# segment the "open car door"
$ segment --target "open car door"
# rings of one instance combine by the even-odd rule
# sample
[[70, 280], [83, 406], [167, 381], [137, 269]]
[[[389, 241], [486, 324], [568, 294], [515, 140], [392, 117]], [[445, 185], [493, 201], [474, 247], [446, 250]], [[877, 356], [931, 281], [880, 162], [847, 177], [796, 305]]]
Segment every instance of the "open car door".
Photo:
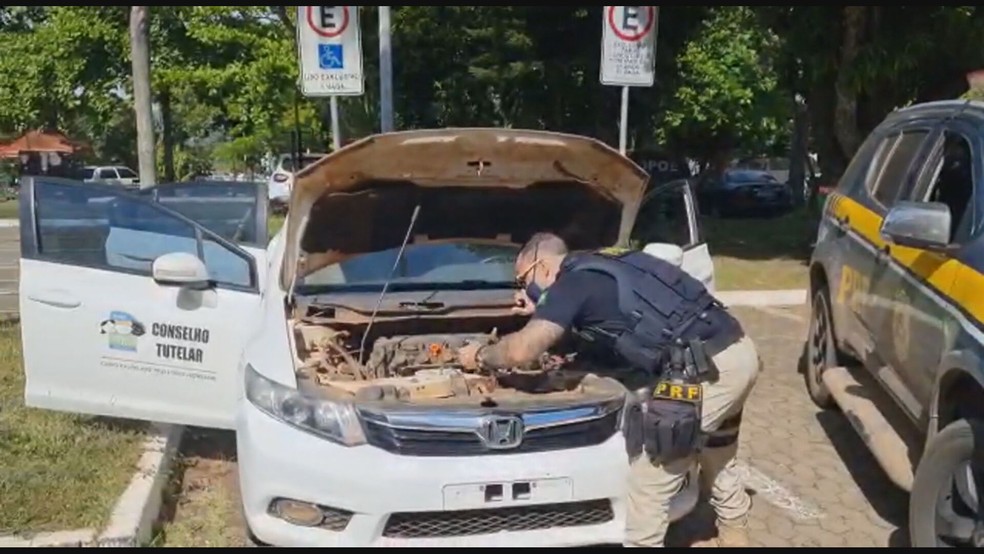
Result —
[[661, 256], [667, 245], [675, 245], [682, 249], [682, 267], [689, 273], [703, 283], [712, 294], [715, 290], [714, 267], [707, 244], [703, 241], [695, 196], [688, 180], [680, 179], [658, 186], [644, 196], [633, 230], [633, 241], [643, 246], [644, 251]]
[[[205, 180], [165, 183], [139, 190], [140, 195], [147, 196], [201, 225], [229, 241], [237, 244], [256, 258], [260, 268], [266, 268], [266, 249], [268, 242], [268, 213], [267, 184], [263, 182], [252, 182]], [[261, 282], [265, 277], [267, 271], [260, 271]]]
[[219, 428], [233, 428], [236, 404], [242, 389], [238, 364], [250, 327], [241, 323], [257, 316], [260, 292], [256, 258], [221, 235], [156, 201], [115, 187], [44, 177], [28, 177], [22, 181], [20, 214], [21, 246], [20, 305], [27, 406], [74, 412]]

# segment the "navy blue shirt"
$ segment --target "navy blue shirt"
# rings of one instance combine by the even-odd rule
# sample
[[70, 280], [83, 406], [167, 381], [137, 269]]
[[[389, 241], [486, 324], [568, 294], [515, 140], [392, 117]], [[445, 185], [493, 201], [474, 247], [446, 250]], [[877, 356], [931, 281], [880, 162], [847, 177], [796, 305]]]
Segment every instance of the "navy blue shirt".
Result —
[[568, 330], [577, 327], [585, 327], [600, 323], [623, 320], [618, 304], [617, 286], [615, 280], [611, 276], [594, 271], [560, 272], [557, 279], [541, 296], [536, 306], [532, 318], [549, 321]]

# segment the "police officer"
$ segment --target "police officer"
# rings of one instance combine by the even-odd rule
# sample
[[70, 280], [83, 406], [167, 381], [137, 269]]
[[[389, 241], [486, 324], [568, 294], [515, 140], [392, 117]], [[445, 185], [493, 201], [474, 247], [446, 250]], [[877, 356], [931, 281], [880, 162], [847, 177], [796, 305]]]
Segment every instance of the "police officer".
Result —
[[[523, 288], [518, 294], [516, 312], [533, 316], [524, 328], [490, 345], [469, 344], [459, 350], [460, 361], [466, 369], [487, 370], [512, 367], [536, 360], [570, 330], [579, 338], [603, 347], [631, 373], [619, 379], [633, 390], [624, 428], [630, 464], [625, 546], [663, 547], [672, 496], [680, 490], [693, 463], [700, 461], [702, 478], [717, 515], [718, 537], [699, 546], [747, 546], [746, 523], [751, 501], [736, 470], [737, 437], [743, 406], [761, 367], [756, 349], [737, 321], [707, 291], [701, 283], [672, 263], [638, 251], [602, 251], [591, 253], [569, 253], [565, 242], [554, 234], [538, 233], [521, 250], [516, 261], [517, 279]], [[630, 374], [644, 376], [640, 391]]]

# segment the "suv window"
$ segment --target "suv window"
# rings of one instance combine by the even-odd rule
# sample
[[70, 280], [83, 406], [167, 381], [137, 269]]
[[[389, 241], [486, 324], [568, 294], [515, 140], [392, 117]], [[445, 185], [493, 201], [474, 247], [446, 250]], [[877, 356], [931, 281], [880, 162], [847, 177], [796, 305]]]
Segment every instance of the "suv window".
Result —
[[136, 178], [137, 174], [133, 171], [126, 167], [119, 167], [115, 169], [121, 178]]
[[969, 226], [961, 226], [972, 198], [974, 187], [972, 149], [968, 139], [951, 131], [944, 131], [942, 147], [934, 152], [922, 173], [913, 194], [913, 200], [921, 202], [941, 202], [949, 207], [952, 218], [950, 242], [958, 242], [962, 238], [958, 232], [963, 228], [965, 233], [969, 230]]
[[118, 178], [115, 171], [110, 168], [104, 168], [98, 170], [97, 174], [97, 178], [102, 179], [114, 179]]
[[914, 130], [899, 133], [886, 138], [877, 152], [866, 181], [868, 190], [879, 203], [886, 207], [891, 207], [896, 201], [905, 184], [905, 180], [914, 158], [929, 132], [925, 130]]

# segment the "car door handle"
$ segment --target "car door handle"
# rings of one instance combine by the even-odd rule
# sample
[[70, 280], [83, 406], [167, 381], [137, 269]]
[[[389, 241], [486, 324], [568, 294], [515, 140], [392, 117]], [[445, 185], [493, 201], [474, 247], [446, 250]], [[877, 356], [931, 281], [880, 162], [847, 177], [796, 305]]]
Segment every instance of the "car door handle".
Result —
[[42, 293], [29, 294], [28, 298], [33, 301], [56, 307], [68, 309], [73, 309], [81, 306], [81, 301], [75, 298], [63, 291], [47, 291]]

